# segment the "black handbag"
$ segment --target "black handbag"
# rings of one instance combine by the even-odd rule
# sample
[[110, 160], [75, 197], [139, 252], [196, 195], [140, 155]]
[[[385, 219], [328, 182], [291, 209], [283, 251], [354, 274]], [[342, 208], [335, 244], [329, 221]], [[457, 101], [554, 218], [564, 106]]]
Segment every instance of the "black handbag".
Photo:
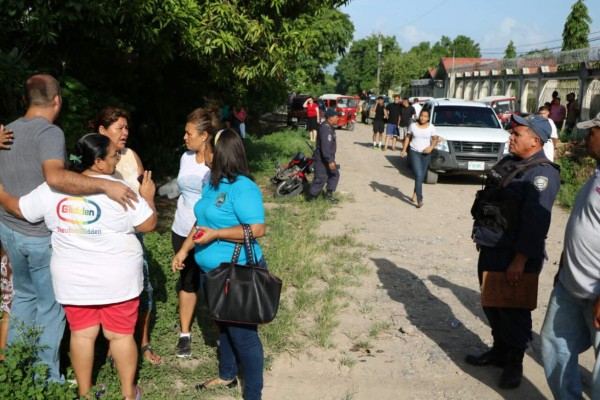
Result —
[[272, 321], [275, 317], [279, 306], [279, 302], [282, 285], [282, 281], [266, 269], [257, 266], [251, 244], [253, 240], [252, 233], [249, 225], [243, 225], [244, 233], [244, 246], [246, 250], [248, 265], [241, 265], [237, 263], [242, 246], [239, 242], [236, 246], [231, 262], [224, 262], [214, 269], [206, 273], [204, 278], [205, 284], [205, 294], [207, 305], [211, 318], [219, 321], [246, 324], [263, 324]]

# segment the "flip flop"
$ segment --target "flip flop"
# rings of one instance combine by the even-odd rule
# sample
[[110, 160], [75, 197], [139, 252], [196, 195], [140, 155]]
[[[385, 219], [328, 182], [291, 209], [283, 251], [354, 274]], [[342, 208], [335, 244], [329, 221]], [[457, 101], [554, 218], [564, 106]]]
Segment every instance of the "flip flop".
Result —
[[[161, 357], [154, 352], [153, 347], [149, 344], [144, 346], [141, 349], [142, 357], [150, 363], [154, 365], [159, 365], [163, 362], [162, 361]], [[146, 358], [144, 355], [146, 351], [150, 353], [150, 358]]]

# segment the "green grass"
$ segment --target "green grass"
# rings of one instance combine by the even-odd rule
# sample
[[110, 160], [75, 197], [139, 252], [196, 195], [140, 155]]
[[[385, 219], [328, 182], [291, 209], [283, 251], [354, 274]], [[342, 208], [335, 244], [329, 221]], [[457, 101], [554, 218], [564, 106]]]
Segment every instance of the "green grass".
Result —
[[[361, 255], [352, 232], [331, 236], [319, 236], [318, 231], [319, 224], [329, 218], [330, 204], [324, 201], [307, 203], [301, 195], [290, 199], [275, 199], [269, 181], [274, 172], [273, 162], [286, 163], [297, 151], [312, 154], [305, 142], [305, 132], [287, 130], [258, 138], [251, 137], [245, 142], [252, 173], [263, 192], [263, 201], [269, 204], [266, 208], [267, 235], [260, 240], [270, 271], [281, 278], [284, 284], [278, 315], [272, 323], [259, 327], [265, 350], [265, 369], [270, 369], [274, 360], [282, 352], [297, 353], [308, 347], [334, 348], [333, 336], [338, 325], [338, 311], [345, 306], [345, 288], [359, 284], [359, 277], [367, 271], [366, 266], [360, 263]], [[144, 399], [188, 398], [210, 399], [220, 395], [232, 395], [241, 398], [241, 393], [229, 388], [201, 393], [195, 392], [194, 385], [217, 375], [218, 368], [215, 324], [208, 318], [203, 299], [199, 301], [196, 320], [193, 326], [192, 358], [183, 360], [175, 358], [175, 347], [179, 330], [176, 285], [178, 275], [171, 271], [172, 252], [170, 230], [175, 202], [162, 200], [158, 204], [160, 218], [158, 231], [147, 234], [145, 240], [151, 271], [155, 303], [151, 341], [157, 353], [163, 357], [163, 365], [156, 367], [142, 361], [139, 368], [139, 381], [145, 392]], [[98, 381], [108, 385], [107, 400], [120, 398], [119, 383], [115, 372], [107, 363], [98, 370]], [[354, 363], [349, 359], [340, 363], [351, 367]]]
[[566, 154], [564, 154], [555, 161], [561, 168], [561, 175], [562, 183], [557, 198], [558, 204], [569, 210], [572, 208], [577, 194], [587, 179], [593, 174], [597, 162], [587, 155], [584, 149], [571, 147]]
[[[246, 143], [250, 165], [257, 182], [261, 187], [266, 208], [267, 235], [260, 241], [271, 272], [283, 279], [284, 286], [278, 315], [272, 323], [260, 327], [259, 332], [265, 348], [265, 369], [269, 370], [277, 356], [282, 352], [297, 353], [309, 347], [333, 348], [335, 344], [333, 340], [339, 311], [350, 304], [345, 289], [359, 284], [359, 278], [368, 268], [360, 262], [363, 250], [354, 239], [355, 231], [331, 236], [318, 235], [319, 224], [329, 218], [331, 205], [325, 201], [307, 203], [301, 195], [290, 199], [274, 199], [269, 179], [274, 173], [273, 163], [277, 161], [284, 165], [298, 150], [310, 154], [303, 132], [283, 131], [257, 139], [251, 137]], [[196, 393], [193, 386], [218, 375], [218, 364], [216, 350], [216, 327], [209, 317], [202, 298], [198, 303], [196, 317], [192, 329], [192, 357], [188, 359], [176, 359], [175, 348], [179, 331], [177, 295], [176, 287], [178, 275], [171, 271], [172, 253], [170, 228], [176, 201], [160, 199], [157, 203], [160, 216], [157, 231], [144, 235], [154, 294], [154, 305], [151, 332], [151, 342], [157, 354], [162, 355], [163, 363], [158, 367], [141, 360], [138, 370], [139, 385], [144, 389], [144, 399], [161, 399], [178, 398], [211, 399], [223, 394], [241, 398], [241, 393], [235, 389], [222, 389]], [[120, 399], [120, 386], [116, 372], [105, 360], [106, 350], [100, 346], [96, 354], [95, 381], [106, 385], [108, 390], [103, 400]], [[31, 369], [26, 376], [16, 371], [11, 377], [23, 383], [21, 391], [11, 391], [12, 398], [35, 398], [32, 382], [35, 370]], [[33, 353], [28, 350], [15, 357], [15, 364], [0, 363], [0, 384], [2, 380], [2, 367], [23, 370], [16, 361], [31, 364], [28, 357]], [[76, 387], [47, 388], [61, 393], [57, 398], [76, 398]], [[339, 363], [351, 368], [356, 362], [346, 356]], [[72, 369], [68, 367], [67, 378], [74, 379]], [[368, 312], [369, 307], [365, 306], [362, 311]], [[345, 398], [353, 398], [351, 393]]]
[[377, 338], [380, 334], [385, 332], [390, 329], [390, 324], [391, 323], [379, 321], [381, 322], [375, 322], [371, 328], [370, 332], [369, 333], [369, 337], [373, 338]]

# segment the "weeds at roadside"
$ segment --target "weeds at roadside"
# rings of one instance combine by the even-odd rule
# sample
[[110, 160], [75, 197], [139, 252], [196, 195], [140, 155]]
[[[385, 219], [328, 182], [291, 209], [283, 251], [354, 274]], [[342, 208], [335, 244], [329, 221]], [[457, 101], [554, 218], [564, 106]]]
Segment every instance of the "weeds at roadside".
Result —
[[358, 309], [360, 313], [364, 314], [368, 314], [372, 312], [373, 308], [372, 304], [371, 303], [367, 301], [363, 301], [361, 305], [360, 303], [359, 309]]
[[357, 364], [357, 361], [351, 357], [345, 356], [340, 359], [340, 366], [342, 366], [347, 367], [351, 369], [353, 367]]
[[381, 321], [382, 322], [375, 322], [371, 328], [370, 332], [369, 333], [369, 337], [373, 338], [377, 338], [380, 334], [388, 330], [389, 330], [390, 326], [391, 326], [389, 322], [385, 322]]
[[356, 343], [355, 344], [353, 348], [356, 349], [362, 350], [366, 350], [370, 348], [371, 345], [370, 340], [363, 340]]

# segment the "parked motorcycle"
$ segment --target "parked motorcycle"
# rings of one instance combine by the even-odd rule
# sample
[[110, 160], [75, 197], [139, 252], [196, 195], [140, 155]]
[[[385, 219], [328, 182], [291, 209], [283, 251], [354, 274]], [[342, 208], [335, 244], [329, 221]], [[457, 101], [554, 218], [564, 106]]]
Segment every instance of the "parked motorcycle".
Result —
[[[307, 157], [303, 152], [299, 152], [283, 167], [277, 163], [275, 164], [276, 174], [271, 178], [271, 182], [276, 185], [275, 196], [278, 197], [292, 197], [302, 193], [304, 189], [304, 187], [308, 185], [307, 177], [313, 170], [314, 159], [311, 157]], [[306, 142], [310, 149], [312, 154], [313, 149], [310, 143]]]

